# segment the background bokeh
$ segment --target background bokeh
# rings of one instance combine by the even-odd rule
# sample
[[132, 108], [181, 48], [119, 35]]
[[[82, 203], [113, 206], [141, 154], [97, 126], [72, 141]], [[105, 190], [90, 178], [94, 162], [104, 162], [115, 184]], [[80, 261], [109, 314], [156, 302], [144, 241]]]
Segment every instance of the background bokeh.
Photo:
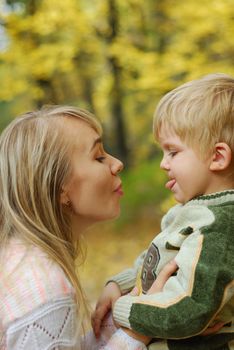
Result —
[[171, 200], [164, 188], [165, 177], [159, 169], [160, 152], [154, 142], [152, 134], [152, 117], [156, 104], [163, 94], [182, 83], [211, 72], [222, 72], [234, 75], [234, 0], [62, 0], [0, 0], [0, 129], [4, 128], [12, 118], [21, 113], [39, 107], [44, 104], [70, 104], [89, 109], [102, 121], [105, 131], [105, 143], [107, 150], [124, 161], [125, 169], [123, 176], [125, 195], [122, 201], [122, 215], [118, 221], [98, 226], [87, 233], [88, 249], [86, 266], [82, 270], [82, 277], [88, 293], [93, 300], [95, 298], [107, 276], [129, 264], [140, 251], [145, 248], [150, 240], [159, 229], [159, 221], [162, 214], [171, 204]]

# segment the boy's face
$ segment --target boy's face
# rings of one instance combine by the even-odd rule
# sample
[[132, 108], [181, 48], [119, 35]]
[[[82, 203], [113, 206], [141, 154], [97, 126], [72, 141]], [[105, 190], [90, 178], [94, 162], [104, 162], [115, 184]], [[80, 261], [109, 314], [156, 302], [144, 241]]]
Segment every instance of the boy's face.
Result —
[[181, 141], [181, 139], [172, 131], [162, 127], [159, 134], [159, 139], [160, 145], [163, 151], [163, 158], [160, 167], [167, 172], [169, 179], [165, 187], [172, 191], [176, 200], [181, 203], [185, 203], [195, 197], [210, 193], [210, 186], [212, 174], [209, 168], [210, 164], [210, 159], [204, 160], [199, 158], [198, 153]]

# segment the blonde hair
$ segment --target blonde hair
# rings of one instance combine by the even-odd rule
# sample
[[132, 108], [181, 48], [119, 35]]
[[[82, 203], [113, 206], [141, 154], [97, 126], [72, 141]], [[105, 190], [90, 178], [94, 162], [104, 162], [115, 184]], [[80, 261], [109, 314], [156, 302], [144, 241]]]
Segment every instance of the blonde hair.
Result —
[[0, 243], [1, 247], [8, 242], [9, 238], [15, 235], [28, 244], [39, 246], [44, 251], [62, 268], [76, 291], [77, 304], [79, 312], [79, 319], [84, 319], [87, 315], [87, 309], [84, 295], [75, 268], [75, 261], [81, 251], [79, 240], [73, 235], [68, 214], [62, 207], [60, 203], [60, 195], [63, 187], [72, 171], [70, 161], [71, 149], [72, 145], [63, 129], [65, 118], [77, 118], [87, 123], [101, 135], [102, 130], [98, 121], [87, 111], [68, 106], [44, 107], [40, 110], [27, 113], [15, 119], [3, 132], [0, 137]]
[[159, 103], [155, 112], [153, 126], [155, 138], [158, 139], [161, 128], [165, 126], [177, 134], [184, 143], [198, 151], [201, 157], [205, 157], [211, 151], [217, 142], [226, 142], [234, 153], [234, 78], [225, 74], [217, 73], [205, 76], [198, 80], [193, 80], [178, 87], [165, 95]]

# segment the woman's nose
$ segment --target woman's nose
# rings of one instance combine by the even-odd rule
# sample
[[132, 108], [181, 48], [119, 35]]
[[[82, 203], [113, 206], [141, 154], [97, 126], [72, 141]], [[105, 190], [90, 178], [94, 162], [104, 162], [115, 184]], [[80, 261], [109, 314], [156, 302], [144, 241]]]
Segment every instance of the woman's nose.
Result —
[[116, 175], [118, 173], [122, 171], [124, 167], [123, 162], [118, 159], [114, 157], [112, 157], [111, 170], [112, 174]]

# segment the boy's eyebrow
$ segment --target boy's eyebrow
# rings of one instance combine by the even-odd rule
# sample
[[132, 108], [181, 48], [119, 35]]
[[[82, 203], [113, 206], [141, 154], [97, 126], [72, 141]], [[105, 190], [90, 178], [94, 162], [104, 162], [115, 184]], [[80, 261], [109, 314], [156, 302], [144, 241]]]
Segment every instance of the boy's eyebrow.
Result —
[[95, 139], [90, 150], [90, 152], [94, 149], [97, 144], [102, 143], [102, 138], [101, 137], [97, 137], [99, 138]]
[[172, 142], [173, 143], [168, 142], [164, 142], [160, 144], [162, 147], [167, 148], [174, 147], [178, 147], [178, 145], [176, 145], [176, 144]]

